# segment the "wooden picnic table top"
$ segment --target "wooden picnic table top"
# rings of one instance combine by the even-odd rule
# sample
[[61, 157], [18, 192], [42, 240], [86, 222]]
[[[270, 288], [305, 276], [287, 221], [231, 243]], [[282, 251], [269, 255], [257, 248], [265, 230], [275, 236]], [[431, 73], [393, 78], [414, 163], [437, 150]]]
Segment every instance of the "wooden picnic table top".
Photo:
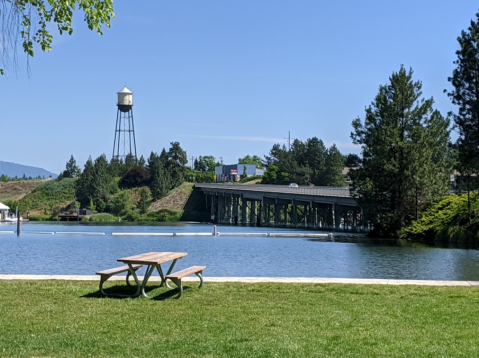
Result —
[[150, 253], [145, 253], [118, 259], [117, 261], [127, 263], [134, 264], [157, 265], [166, 262], [181, 258], [188, 254], [184, 252], [148, 252]]

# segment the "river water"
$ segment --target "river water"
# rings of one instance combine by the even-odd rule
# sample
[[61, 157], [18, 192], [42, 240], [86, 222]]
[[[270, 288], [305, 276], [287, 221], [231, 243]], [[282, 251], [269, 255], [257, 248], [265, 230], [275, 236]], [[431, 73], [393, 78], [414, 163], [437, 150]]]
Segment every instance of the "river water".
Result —
[[[22, 224], [21, 236], [1, 232], [17, 229], [15, 224], [0, 224], [0, 270], [0, 274], [54, 274], [93, 275], [96, 271], [118, 266], [117, 258], [153, 251], [185, 251], [189, 255], [178, 261], [177, 269], [193, 265], [206, 265], [205, 277], [242, 277], [315, 277], [338, 278], [376, 278], [442, 280], [479, 280], [479, 251], [471, 249], [417, 247], [398, 245], [396, 241], [385, 241], [374, 243], [360, 235], [345, 235], [338, 232], [333, 239], [325, 238], [244, 236], [240, 233], [320, 233], [316, 231], [296, 231], [292, 229], [221, 226], [216, 227], [220, 233], [237, 233], [231, 236], [138, 236], [115, 236], [111, 233], [213, 233], [213, 226], [204, 224], [173, 224], [87, 223], [45, 223], [32, 222]], [[104, 233], [105, 235], [85, 235], [84, 233]], [[41, 234], [37, 232], [52, 232], [56, 234]]]

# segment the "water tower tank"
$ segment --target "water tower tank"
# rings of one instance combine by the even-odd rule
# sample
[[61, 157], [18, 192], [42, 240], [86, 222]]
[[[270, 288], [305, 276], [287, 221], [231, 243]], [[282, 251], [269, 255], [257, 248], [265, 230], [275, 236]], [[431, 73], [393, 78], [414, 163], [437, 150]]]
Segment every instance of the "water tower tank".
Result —
[[118, 103], [117, 103], [119, 110], [123, 112], [127, 112], [130, 110], [133, 105], [133, 92], [131, 92], [125, 85], [118, 93], [117, 91], [118, 99]]

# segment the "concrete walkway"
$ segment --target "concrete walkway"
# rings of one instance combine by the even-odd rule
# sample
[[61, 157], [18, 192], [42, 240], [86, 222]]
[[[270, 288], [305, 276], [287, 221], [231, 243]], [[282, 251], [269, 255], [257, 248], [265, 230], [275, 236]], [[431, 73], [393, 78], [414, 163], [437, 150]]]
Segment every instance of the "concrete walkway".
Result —
[[[410, 280], [388, 279], [360, 279], [338, 278], [305, 278], [301, 277], [297, 278], [265, 277], [204, 277], [205, 283], [212, 282], [229, 282], [252, 283], [269, 283], [267, 282], [280, 283], [325, 284], [331, 283], [342, 284], [366, 284], [389, 285], [413, 285], [436, 286], [458, 286], [479, 287], [479, 281], [449, 281], [427, 280]], [[95, 275], [14, 275], [4, 274], [0, 276], [0, 280], [67, 280], [90, 281], [99, 281], [99, 276]], [[110, 277], [110, 280], [125, 280], [125, 276], [117, 276]], [[152, 276], [148, 281], [155, 282], [161, 281], [159, 276]], [[198, 281], [197, 277], [187, 277], [182, 281]], [[143, 280], [143, 276], [139, 276], [139, 280]]]

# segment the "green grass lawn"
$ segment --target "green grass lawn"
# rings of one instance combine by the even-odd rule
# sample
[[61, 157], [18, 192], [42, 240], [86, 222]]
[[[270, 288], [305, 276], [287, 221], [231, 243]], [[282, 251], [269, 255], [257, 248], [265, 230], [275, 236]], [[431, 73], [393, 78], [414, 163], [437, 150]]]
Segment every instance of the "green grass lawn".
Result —
[[[186, 289], [181, 300], [171, 299], [174, 292], [158, 287], [155, 281], [148, 287], [150, 298], [127, 299], [99, 298], [98, 282], [68, 281], [2, 281], [0, 288], [0, 357], [479, 357], [479, 289], [470, 287], [441, 287], [317, 284], [272, 284], [208, 283], [207, 279], [201, 291], [194, 282], [185, 282]], [[122, 281], [108, 283], [109, 290], [127, 289]]]

